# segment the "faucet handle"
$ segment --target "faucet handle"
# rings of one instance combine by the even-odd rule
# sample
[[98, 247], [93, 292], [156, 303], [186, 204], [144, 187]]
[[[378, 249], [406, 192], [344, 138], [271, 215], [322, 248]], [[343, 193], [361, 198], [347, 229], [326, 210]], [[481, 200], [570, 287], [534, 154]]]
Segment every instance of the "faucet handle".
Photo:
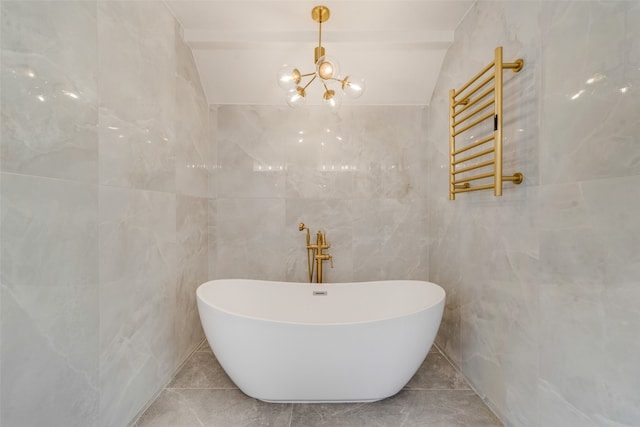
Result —
[[328, 255], [330, 262], [331, 268], [334, 268], [333, 258], [332, 255]]

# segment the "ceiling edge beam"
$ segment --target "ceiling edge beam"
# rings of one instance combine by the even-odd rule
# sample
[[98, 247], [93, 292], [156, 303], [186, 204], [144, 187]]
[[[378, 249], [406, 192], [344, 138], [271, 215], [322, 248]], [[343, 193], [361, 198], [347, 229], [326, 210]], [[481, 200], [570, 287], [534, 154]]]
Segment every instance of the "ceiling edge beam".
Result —
[[[273, 44], [286, 45], [317, 42], [317, 32], [308, 31], [298, 32], [237, 32], [194, 29], [184, 29], [184, 37], [187, 43], [191, 45], [209, 46], [250, 45], [258, 45]], [[323, 43], [340, 44], [390, 44], [394, 45], [401, 44], [444, 45], [448, 46], [454, 41], [454, 31], [323, 31]]]

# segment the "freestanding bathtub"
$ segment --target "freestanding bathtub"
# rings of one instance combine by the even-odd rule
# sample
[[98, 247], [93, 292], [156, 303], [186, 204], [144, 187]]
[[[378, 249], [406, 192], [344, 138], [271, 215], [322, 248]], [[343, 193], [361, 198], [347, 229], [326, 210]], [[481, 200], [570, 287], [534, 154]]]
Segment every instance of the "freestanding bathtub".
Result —
[[427, 355], [439, 327], [444, 307], [445, 291], [434, 283], [418, 281], [389, 281], [335, 284], [316, 284], [228, 279], [206, 282], [197, 288], [197, 303], [204, 331], [218, 361], [235, 384], [247, 395], [268, 402], [335, 402], [376, 401], [396, 394], [413, 376]]

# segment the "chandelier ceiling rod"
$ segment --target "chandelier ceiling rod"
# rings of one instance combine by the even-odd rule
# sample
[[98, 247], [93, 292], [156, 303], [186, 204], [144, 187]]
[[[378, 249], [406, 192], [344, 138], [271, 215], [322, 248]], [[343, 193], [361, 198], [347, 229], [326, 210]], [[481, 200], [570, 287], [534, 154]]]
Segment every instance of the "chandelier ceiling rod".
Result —
[[319, 26], [318, 46], [314, 52], [314, 63], [317, 63], [319, 59], [325, 55], [325, 50], [322, 46], [322, 23], [328, 21], [330, 17], [330, 13], [328, 8], [324, 6], [315, 6], [312, 11], [312, 19], [317, 22], [318, 22]]

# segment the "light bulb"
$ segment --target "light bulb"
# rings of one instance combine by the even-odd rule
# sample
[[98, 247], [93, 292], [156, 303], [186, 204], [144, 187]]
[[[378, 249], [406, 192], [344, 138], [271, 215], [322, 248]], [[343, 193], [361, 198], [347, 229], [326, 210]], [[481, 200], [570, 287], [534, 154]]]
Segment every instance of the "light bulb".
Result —
[[324, 80], [327, 80], [336, 77], [339, 73], [339, 66], [338, 62], [334, 58], [327, 56], [323, 56], [318, 59], [316, 66], [316, 72], [318, 76]]
[[278, 73], [278, 83], [281, 88], [287, 90], [295, 90], [301, 79], [301, 74], [298, 69], [285, 64]]
[[355, 77], [347, 76], [342, 80], [342, 88], [346, 95], [353, 99], [357, 98], [361, 96], [365, 89], [365, 83], [364, 79]]
[[339, 108], [342, 104], [343, 96], [341, 92], [330, 89], [327, 89], [323, 96], [324, 104], [335, 110]]
[[287, 92], [286, 99], [287, 104], [292, 107], [295, 107], [303, 105], [306, 103], [306, 93], [303, 88], [298, 86], [294, 89]]

